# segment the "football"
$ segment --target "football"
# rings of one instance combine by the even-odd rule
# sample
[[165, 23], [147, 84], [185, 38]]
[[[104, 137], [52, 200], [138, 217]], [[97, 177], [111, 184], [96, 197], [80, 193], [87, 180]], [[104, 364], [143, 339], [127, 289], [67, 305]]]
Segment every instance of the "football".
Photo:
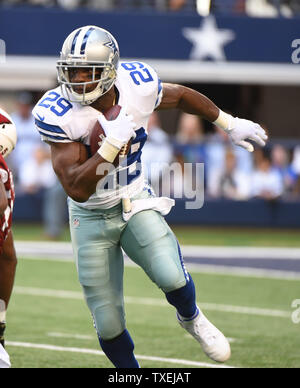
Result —
[[[93, 155], [97, 152], [101, 145], [105, 137], [105, 133], [102, 127], [98, 121], [99, 120], [97, 120], [91, 132], [90, 137], [90, 149], [91, 155]], [[114, 105], [104, 113], [105, 118], [108, 120], [113, 120], [117, 118], [119, 114], [121, 109], [121, 105]], [[131, 140], [124, 146], [123, 146], [115, 160], [114, 164], [119, 164], [119, 158], [127, 155], [130, 149], [131, 141]]]

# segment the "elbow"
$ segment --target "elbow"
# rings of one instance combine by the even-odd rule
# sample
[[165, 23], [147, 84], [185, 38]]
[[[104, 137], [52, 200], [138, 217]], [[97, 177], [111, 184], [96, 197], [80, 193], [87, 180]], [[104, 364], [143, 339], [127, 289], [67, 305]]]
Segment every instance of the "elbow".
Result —
[[70, 178], [69, 182], [65, 183], [63, 186], [67, 195], [73, 200], [78, 203], [82, 203], [86, 202], [95, 191], [95, 187], [90, 187], [90, 185], [86, 181], [75, 179], [72, 180], [72, 182]]
[[75, 201], [75, 202], [82, 203], [86, 202], [89, 199], [90, 195], [84, 192], [80, 191], [75, 191], [75, 190], [73, 191], [68, 193], [69, 197]]
[[74, 201], [79, 203], [83, 203], [87, 201], [89, 197], [79, 196], [70, 196]]

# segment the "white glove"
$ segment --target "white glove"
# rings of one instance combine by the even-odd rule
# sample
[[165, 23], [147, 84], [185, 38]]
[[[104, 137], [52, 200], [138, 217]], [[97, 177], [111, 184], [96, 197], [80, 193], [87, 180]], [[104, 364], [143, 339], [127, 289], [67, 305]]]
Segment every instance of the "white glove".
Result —
[[97, 152], [98, 152], [101, 157], [111, 163], [113, 163], [118, 154], [122, 147], [128, 143], [131, 138], [136, 136], [134, 129], [136, 125], [133, 121], [133, 115], [127, 115], [124, 107], [122, 107], [116, 119], [112, 120], [107, 120], [103, 114], [98, 117], [98, 120], [104, 131], [106, 136], [101, 146]]
[[238, 145], [244, 148], [250, 152], [254, 151], [253, 145], [244, 139], [249, 139], [255, 142], [259, 145], [263, 147], [266, 143], [265, 142], [268, 138], [264, 130], [260, 125], [249, 120], [241, 119], [235, 117], [231, 122], [230, 128], [226, 131], [234, 144]]
[[264, 129], [260, 125], [249, 120], [241, 119], [236, 117], [236, 118], [224, 112], [220, 111], [220, 114], [218, 118], [214, 123], [222, 128], [229, 136], [234, 144], [240, 146], [244, 148], [249, 152], [253, 152], [254, 148], [252, 144], [246, 141], [247, 138], [255, 142], [259, 145], [263, 147], [266, 143], [265, 142], [268, 138]]
[[133, 121], [133, 115], [127, 115], [124, 107], [122, 107], [119, 114], [117, 118], [113, 120], [107, 120], [102, 113], [98, 118], [98, 120], [105, 132], [107, 141], [120, 150], [122, 146], [128, 143], [131, 138], [136, 136], [134, 129], [136, 125]]

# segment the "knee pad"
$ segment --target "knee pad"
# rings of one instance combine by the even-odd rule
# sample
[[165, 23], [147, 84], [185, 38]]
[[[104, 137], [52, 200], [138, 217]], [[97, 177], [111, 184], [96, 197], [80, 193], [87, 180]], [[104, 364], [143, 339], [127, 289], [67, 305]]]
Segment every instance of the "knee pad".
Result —
[[169, 292], [184, 286], [186, 284], [186, 280], [183, 274], [182, 269], [178, 266], [173, 258], [170, 253], [167, 252], [163, 254], [153, 257], [151, 264], [151, 271], [153, 280], [157, 285], [160, 288], [165, 292]]
[[182, 257], [179, 245], [172, 231], [168, 228], [169, 230], [166, 236], [163, 236], [158, 243], [161, 249], [162, 254], [154, 255], [151, 265], [152, 270], [155, 277], [155, 281], [158, 286], [165, 292], [173, 291], [182, 287], [185, 286], [188, 280], [188, 275], [185, 268]]
[[86, 302], [90, 310], [94, 320], [94, 324], [98, 334], [104, 340], [109, 340], [119, 335], [124, 331], [125, 327], [125, 315], [124, 311], [123, 304], [112, 300], [112, 296], [102, 290], [95, 287], [89, 287], [83, 286], [84, 293]]
[[92, 314], [93, 314], [94, 321], [98, 335], [104, 340], [110, 340], [120, 335], [125, 329], [125, 321], [124, 316], [120, 310], [114, 306], [108, 306], [98, 307], [95, 308]]

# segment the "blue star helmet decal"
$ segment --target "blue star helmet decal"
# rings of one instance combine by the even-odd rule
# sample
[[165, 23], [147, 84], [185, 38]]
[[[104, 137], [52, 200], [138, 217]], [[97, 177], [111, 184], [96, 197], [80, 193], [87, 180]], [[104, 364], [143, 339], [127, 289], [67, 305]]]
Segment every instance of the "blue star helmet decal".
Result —
[[103, 44], [105, 46], [113, 50], [114, 55], [115, 54], [119, 51], [118, 50], [113, 40], [111, 39], [110, 41]]

